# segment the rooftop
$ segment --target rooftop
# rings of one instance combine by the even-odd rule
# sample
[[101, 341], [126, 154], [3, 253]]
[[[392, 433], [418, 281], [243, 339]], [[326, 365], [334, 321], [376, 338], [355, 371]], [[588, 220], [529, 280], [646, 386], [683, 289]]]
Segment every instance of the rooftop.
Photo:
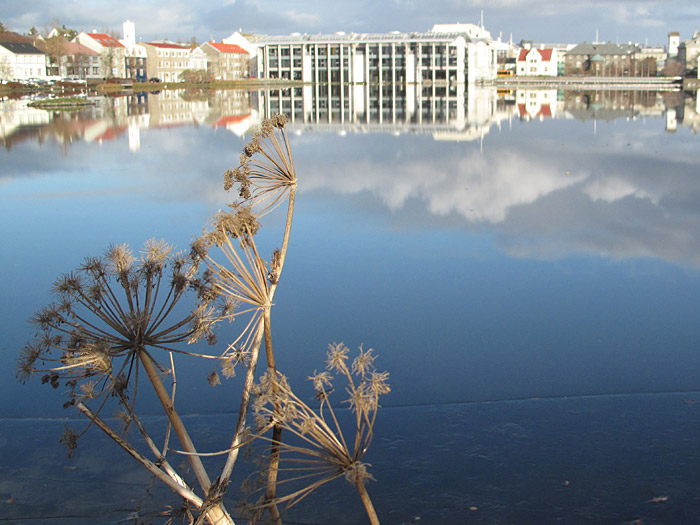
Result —
[[28, 43], [18, 42], [0, 42], [0, 46], [4, 47], [9, 51], [14, 54], [24, 54], [45, 55], [44, 51], [41, 50], [33, 45]]
[[104, 47], [124, 47], [117, 39], [112, 36], [108, 34], [102, 33], [90, 32], [92, 33], [84, 33], [101, 44]]

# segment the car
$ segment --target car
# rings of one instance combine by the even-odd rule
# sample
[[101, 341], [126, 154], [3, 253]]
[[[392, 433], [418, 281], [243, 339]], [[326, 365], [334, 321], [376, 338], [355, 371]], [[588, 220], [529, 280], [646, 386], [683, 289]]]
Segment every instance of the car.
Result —
[[151, 77], [149, 80], [149, 82], [159, 83], [162, 81], [157, 77]]

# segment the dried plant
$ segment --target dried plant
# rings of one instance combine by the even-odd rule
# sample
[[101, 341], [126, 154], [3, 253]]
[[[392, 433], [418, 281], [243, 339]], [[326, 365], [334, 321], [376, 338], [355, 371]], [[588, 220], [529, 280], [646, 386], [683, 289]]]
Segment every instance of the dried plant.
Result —
[[[348, 349], [343, 343], [333, 343], [329, 348], [326, 371], [311, 376], [319, 406], [317, 410], [312, 409], [292, 391], [285, 377], [278, 372], [274, 377], [268, 373], [262, 377], [256, 389], [255, 411], [258, 428], [263, 429], [274, 423], [280, 425], [295, 438], [296, 444], [285, 442], [280, 444], [280, 473], [285, 478], [278, 480], [278, 486], [303, 484], [284, 496], [275, 497], [274, 504], [286, 503], [286, 508], [292, 507], [319, 487], [342, 476], [357, 488], [371, 522], [376, 525], [379, 521], [365, 486], [367, 481], [373, 479], [366, 468], [370, 466], [362, 461], [372, 441], [374, 425], [379, 404], [379, 396], [389, 392], [388, 372], [376, 372], [373, 363], [375, 357], [372, 349], [365, 351], [361, 347], [352, 364], [348, 364]], [[331, 371], [346, 379], [348, 383], [346, 391], [349, 396], [345, 401], [354, 416], [354, 441], [347, 440], [330, 399], [333, 389]]]
[[[297, 437], [301, 430], [283, 415], [300, 400], [294, 397], [276, 367], [272, 341], [271, 310], [289, 246], [296, 191], [296, 176], [283, 115], [265, 121], [244, 150], [239, 168], [225, 172], [225, 190], [238, 183], [240, 200], [215, 216], [209, 228], [192, 245], [189, 255], [177, 254], [163, 241], [149, 241], [139, 258], [123, 245], [111, 246], [103, 257], [90, 258], [76, 271], [59, 278], [54, 287], [56, 301], [36, 315], [37, 337], [21, 352], [17, 375], [23, 381], [32, 375], [43, 375], [42, 381], [58, 388], [62, 383], [70, 388], [66, 406], [75, 406], [90, 421], [80, 433], [67, 426], [61, 440], [72, 450], [90, 425], [97, 426], [154, 475], [185, 500], [182, 508], [194, 523], [233, 524], [233, 520], [222, 503], [241, 447], [260, 437], [271, 442], [262, 506], [274, 522], [281, 523], [278, 503], [296, 504], [300, 495], [277, 497], [280, 454], [291, 447], [281, 441], [284, 427]], [[212, 387], [221, 383], [221, 376], [234, 377], [237, 365], [245, 367], [238, 419], [229, 447], [219, 452], [198, 452], [175, 406], [176, 383], [174, 353], [212, 360], [214, 367], [207, 379]], [[311, 431], [319, 450], [330, 449], [335, 476], [344, 475], [356, 485], [370, 513], [371, 504], [363, 485], [368, 476], [361, 459], [371, 440], [378, 395], [387, 391], [386, 374], [374, 373], [372, 352], [361, 352], [349, 370], [342, 359], [329, 367], [350, 379], [351, 407], [357, 416], [357, 437], [353, 448], [348, 450], [324, 389], [319, 391], [321, 407], [318, 431]], [[162, 444], [156, 443], [136, 411], [137, 387], [144, 372], [170, 420]], [[266, 383], [270, 405], [258, 411], [270, 410], [270, 420], [251, 437], [247, 422], [260, 350], [264, 343], [267, 363]], [[260, 218], [287, 200], [286, 222], [280, 246], [265, 262], [255, 242]], [[239, 335], [218, 354], [184, 350], [183, 345], [204, 341], [215, 345], [214, 325], [225, 320], [234, 320], [241, 325]], [[169, 463], [168, 454], [185, 454], [197, 483], [189, 483]], [[225, 456], [225, 461], [213, 483], [201, 460], [203, 456]], [[152, 455], [150, 459], [123, 435], [134, 428]], [[120, 405], [115, 418], [108, 422], [101, 414], [112, 398]], [[325, 410], [333, 415], [334, 429], [327, 425], [327, 441], [321, 441]], [[176, 451], [169, 442], [173, 430], [182, 446]], [[194, 306], [182, 315], [185, 297], [192, 298]], [[163, 384], [162, 375], [170, 374], [170, 389]], [[340, 344], [333, 355], [348, 353]], [[322, 373], [314, 382], [324, 381]]]
[[[219, 360], [225, 356], [196, 353], [182, 349], [181, 345], [206, 340], [211, 346], [217, 342], [212, 328], [216, 323], [233, 318], [233, 302], [216, 294], [207, 274], [200, 275], [197, 262], [189, 256], [174, 253], [172, 247], [163, 241], [149, 240], [139, 258], [125, 245], [113, 245], [100, 257], [90, 257], [75, 271], [59, 278], [53, 287], [56, 301], [36, 314], [32, 320], [37, 328], [35, 340], [24, 347], [18, 363], [18, 377], [23, 380], [34, 374], [43, 374], [42, 381], [57, 388], [62, 382], [69, 388], [69, 399], [64, 406], [74, 405], [99, 427], [108, 426], [99, 415], [110, 399], [115, 398], [122, 408], [120, 417], [122, 421], [136, 424], [161, 466], [147, 466], [154, 474], [167, 476], [170, 483], [194, 503], [199, 499], [191, 490], [184, 494], [184, 482], [164, 457], [167, 446], [161, 450], [151, 440], [136, 412], [137, 387], [140, 374], [144, 372], [155, 390], [184, 449], [197, 453], [173, 403], [174, 392], [168, 393], [160, 374], [174, 372], [173, 352]], [[204, 491], [211, 484], [199, 457], [193, 453], [188, 459]], [[89, 425], [78, 433], [67, 427], [61, 440], [72, 451]], [[188, 295], [194, 295], [197, 303], [194, 309], [182, 315], [177, 305]], [[108, 434], [120, 435], [110, 426]], [[164, 356], [168, 364], [160, 363]]]

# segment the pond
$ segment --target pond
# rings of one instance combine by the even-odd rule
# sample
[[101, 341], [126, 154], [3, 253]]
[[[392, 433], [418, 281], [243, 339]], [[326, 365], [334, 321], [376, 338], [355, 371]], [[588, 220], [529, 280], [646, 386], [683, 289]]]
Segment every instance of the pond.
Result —
[[[369, 460], [376, 482], [369, 485], [382, 522], [462, 523], [656, 520], [673, 523], [698, 514], [698, 453], [690, 436], [697, 435], [700, 373], [696, 316], [700, 302], [700, 164], [698, 99], [693, 92], [504, 90], [479, 86], [468, 90], [314, 86], [275, 92], [175, 92], [106, 99], [76, 114], [29, 109], [24, 101], [2, 101], [0, 191], [3, 248], [0, 252], [1, 325], [0, 432], [5, 468], [0, 494], [0, 518], [60, 519], [61, 484], [120, 478], [106, 474], [128, 458], [94, 430], [75, 471], [56, 442], [65, 418], [78, 416], [62, 408], [63, 396], [36, 379], [22, 386], [14, 377], [16, 356], [33, 331], [27, 319], [49, 301], [53, 280], [114, 243], [127, 243], [137, 251], [154, 236], [185, 250], [215, 213], [236, 197], [223, 191], [223, 172], [238, 165], [239, 154], [263, 118], [281, 111], [291, 116], [288, 128], [299, 184], [291, 245], [272, 314], [278, 367], [298, 390], [313, 390], [305, 378], [324, 367], [329, 342], [375, 349], [377, 369], [389, 371], [392, 391], [383, 398]], [[210, 429], [220, 425], [205, 418], [237, 411], [223, 389], [206, 385], [209, 366], [194, 365], [178, 375], [178, 407]], [[293, 518], [304, 523], [339, 523], [338, 506], [354, 510], [360, 498], [341, 487], [299, 505]], [[118, 520], [143, 486], [128, 496], [109, 498], [105, 508], [81, 510], [85, 522]], [[258, 241], [267, 255], [279, 242], [284, 216], [278, 211], [264, 218]], [[49, 464], [54, 487], [37, 502], [30, 497]], [[362, 508], [347, 512], [347, 523], [362, 522]], [[144, 399], [144, 411], [159, 414], [155, 401]], [[220, 341], [234, 336], [234, 327], [223, 327]]]

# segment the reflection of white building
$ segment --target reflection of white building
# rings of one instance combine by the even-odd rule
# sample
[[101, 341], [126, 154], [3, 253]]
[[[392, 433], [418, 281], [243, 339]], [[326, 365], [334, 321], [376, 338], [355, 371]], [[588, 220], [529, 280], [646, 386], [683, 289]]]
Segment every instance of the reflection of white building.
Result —
[[29, 100], [25, 98], [17, 100], [7, 100], [0, 102], [0, 139], [4, 139], [10, 136], [22, 127], [37, 127], [47, 125], [50, 121], [50, 113], [42, 109], [28, 107]]
[[467, 141], [482, 138], [493, 125], [513, 116], [513, 107], [499, 108], [496, 102], [496, 90], [488, 87], [470, 86], [467, 91], [463, 85], [453, 86], [404, 86], [396, 84], [365, 84], [359, 85], [317, 84], [312, 86], [295, 87], [290, 89], [261, 92], [258, 98], [257, 112], [264, 118], [279, 113], [285, 113], [290, 119], [290, 129], [360, 133], [374, 132], [383, 133], [430, 133], [437, 140]]
[[550, 118], [556, 118], [557, 102], [557, 89], [519, 89], [516, 93], [516, 105], [519, 117], [524, 120]]
[[441, 83], [469, 84], [482, 80], [496, 78], [497, 51], [488, 30], [473, 24], [446, 24], [434, 26], [430, 31], [422, 33], [406, 33], [396, 32], [380, 34], [339, 33], [322, 35], [293, 34], [284, 36], [233, 34], [222, 42], [240, 45], [244, 39], [256, 47], [251, 53], [256, 59], [257, 75], [263, 78], [283, 78], [308, 82], [349, 83], [383, 83], [418, 84]]

